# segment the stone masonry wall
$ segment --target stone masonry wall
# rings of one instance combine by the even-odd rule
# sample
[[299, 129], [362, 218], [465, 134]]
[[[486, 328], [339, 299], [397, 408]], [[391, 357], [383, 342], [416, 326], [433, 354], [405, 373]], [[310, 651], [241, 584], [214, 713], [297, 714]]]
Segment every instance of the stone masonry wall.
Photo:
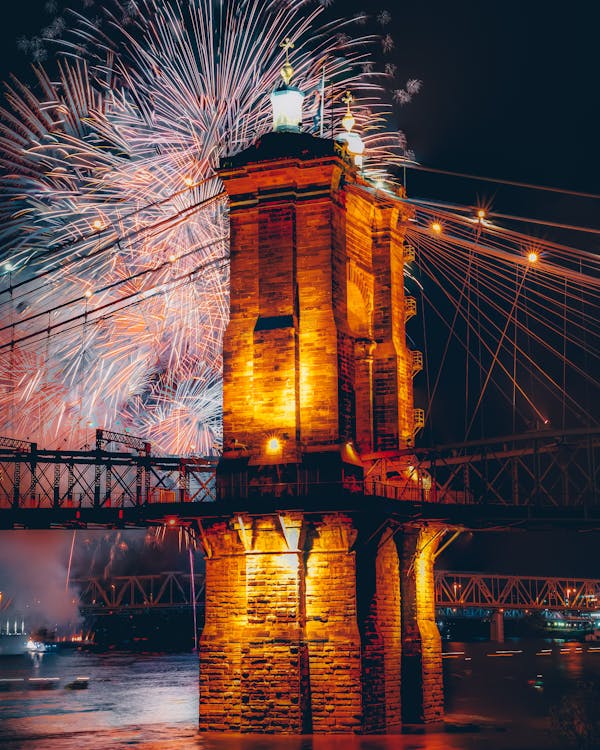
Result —
[[[361, 451], [396, 449], [413, 443], [412, 365], [405, 339], [403, 224], [398, 206], [382, 195], [364, 189], [356, 175], [348, 171], [340, 181], [342, 166], [335, 158], [252, 163], [221, 173], [231, 201], [231, 318], [224, 337], [224, 443], [227, 451], [235, 440], [256, 463], [295, 463], [304, 449], [354, 440]], [[279, 455], [269, 455], [265, 445], [272, 434], [283, 440]]]
[[443, 721], [443, 694], [441, 640], [435, 618], [434, 557], [437, 549], [440, 529], [434, 524], [419, 528], [405, 529], [402, 539], [401, 572], [402, 611], [402, 713], [404, 722], [434, 724]]
[[357, 618], [355, 553], [351, 550], [357, 535], [351, 519], [342, 515], [326, 517], [314, 526], [307, 540], [309, 548], [306, 565], [306, 636], [308, 647], [312, 716], [312, 728], [315, 733], [360, 732], [362, 727], [361, 649]]
[[230, 283], [230, 320], [224, 335], [223, 348], [223, 414], [224, 448], [228, 449], [230, 441], [234, 439], [244, 445], [248, 444], [254, 431], [253, 378], [254, 360], [248, 353], [253, 351], [253, 333], [258, 314], [258, 277], [255, 269], [258, 262], [258, 208], [250, 208], [245, 211], [232, 214], [230, 218], [230, 262], [231, 266]]
[[304, 446], [330, 443], [339, 439], [338, 415], [338, 376], [336, 330], [333, 314], [331, 212], [331, 202], [328, 198], [298, 203], [296, 209], [296, 236], [297, 250], [296, 263], [299, 325], [299, 395], [300, 411], [299, 416], [300, 438]]
[[[337, 332], [333, 316], [331, 209], [330, 191], [334, 172], [339, 175], [339, 168], [333, 158], [327, 160], [276, 162], [260, 165], [252, 164], [222, 175], [231, 200], [231, 300], [230, 320], [224, 338], [224, 443], [226, 452], [235, 440], [255, 460], [265, 463], [296, 463], [301, 447], [339, 442]], [[271, 456], [265, 447], [272, 435], [281, 441], [281, 451]]]
[[240, 731], [242, 727], [241, 656], [241, 640], [239, 636], [244, 626], [246, 580], [245, 559], [241, 552], [238, 534], [229, 524], [222, 522], [212, 526], [207, 532], [209, 538], [210, 550], [206, 563], [205, 598], [205, 623], [199, 643], [199, 731]]
[[368, 554], [359, 572], [358, 583], [360, 595], [365, 598], [367, 610], [363, 625], [363, 681], [364, 731], [371, 733], [394, 733], [401, 729], [401, 627], [399, 559], [394, 534], [391, 529], [385, 529], [376, 551], [375, 565]]
[[435, 723], [443, 719], [441, 644], [434, 617], [433, 560], [438, 538], [435, 527], [395, 529], [384, 527], [379, 545], [358, 544], [361, 551], [357, 571], [357, 521], [342, 513], [306, 517], [302, 512], [258, 516], [236, 515], [227, 522], [209, 522], [204, 534], [207, 548], [205, 625], [200, 641], [200, 703], [199, 726], [201, 731], [279, 733], [394, 733], [403, 723]]
[[303, 668], [303, 587], [300, 556], [295, 545], [293, 551], [288, 551], [277, 517], [261, 517], [252, 519], [246, 551], [246, 620], [241, 647], [241, 667], [242, 731], [254, 732], [298, 733], [304, 730], [306, 686], [307, 676]]
[[306, 730], [307, 704], [307, 677], [303, 627], [304, 621], [303, 572], [297, 544], [299, 524], [294, 517], [286, 519], [287, 539], [278, 516], [252, 517], [239, 516], [227, 524], [220, 523], [209, 527], [204, 533], [211, 553], [206, 562], [206, 600], [205, 625], [200, 642], [200, 706], [199, 727], [201, 731], [231, 731], [273, 733], [300, 733]]

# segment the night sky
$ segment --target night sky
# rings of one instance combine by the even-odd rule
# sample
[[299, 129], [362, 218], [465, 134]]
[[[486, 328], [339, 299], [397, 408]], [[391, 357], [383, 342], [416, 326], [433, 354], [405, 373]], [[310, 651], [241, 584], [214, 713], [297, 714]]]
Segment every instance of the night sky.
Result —
[[[389, 10], [392, 16], [388, 28], [396, 47], [380, 61], [397, 65], [397, 87], [411, 77], [423, 80], [423, 90], [409, 105], [394, 108], [398, 127], [404, 131], [418, 161], [437, 168], [598, 193], [597, 105], [599, 68], [597, 55], [598, 19], [592, 15], [592, 3], [549, 4], [536, 1], [485, 3], [468, 0], [460, 2], [378, 2], [369, 4], [337, 1], [330, 12], [348, 16], [360, 11]], [[464, 539], [454, 546], [459, 556], [447, 564], [462, 564], [466, 567], [496, 569], [519, 569], [531, 573], [600, 575], [600, 563], [586, 561], [575, 552], [582, 535], [559, 535], [547, 536], [533, 559], [523, 534], [480, 542]], [[479, 200], [494, 200], [495, 206], [506, 204], [529, 215], [547, 218], [560, 214], [562, 220], [597, 223], [597, 204], [522, 192], [411, 171], [407, 188], [412, 196], [452, 199], [474, 204]], [[17, 48], [17, 38], [34, 36], [52, 20], [47, 0], [25, 0], [3, 4], [0, 32], [0, 78], [5, 79], [10, 71], [25, 75], [31, 58]], [[557, 569], [551, 569], [546, 549], [562, 550]]]
[[[378, 0], [368, 5], [356, 0], [338, 1], [332, 4], [331, 13], [351, 16], [363, 10], [373, 14], [383, 9], [390, 11], [391, 22], [380, 30], [391, 33], [395, 47], [381, 60], [396, 64], [398, 85], [410, 77], [423, 80], [423, 89], [410, 105], [397, 108], [398, 126], [407, 134], [409, 145], [423, 164], [458, 171], [597, 192], [597, 116], [598, 64], [596, 51], [598, 27], [591, 3], [553, 4], [539, 1], [486, 3], [464, 0], [460, 2], [390, 2]], [[20, 37], [32, 38], [56, 17], [45, 9], [53, 4], [59, 9], [66, 5], [60, 0], [24, 0], [3, 5], [0, 33], [0, 78], [5, 79], [8, 72], [15, 71], [21, 76], [30, 60], [16, 45]], [[80, 0], [73, 0], [72, 7], [81, 7]]]

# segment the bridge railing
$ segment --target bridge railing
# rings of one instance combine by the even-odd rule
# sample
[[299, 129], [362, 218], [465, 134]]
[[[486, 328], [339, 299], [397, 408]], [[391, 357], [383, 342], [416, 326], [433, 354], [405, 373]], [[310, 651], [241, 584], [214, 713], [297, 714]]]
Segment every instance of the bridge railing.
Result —
[[[600, 505], [600, 428], [561, 432], [544, 431], [426, 449], [413, 449], [373, 456], [364, 480], [349, 473], [342, 481], [332, 482], [317, 468], [296, 467], [289, 481], [279, 481], [277, 467], [262, 467], [262, 474], [249, 475], [247, 470], [216, 479], [217, 458], [167, 457], [111, 452], [99, 448], [88, 451], [61, 451], [39, 450], [36, 445], [7, 439], [0, 440], [0, 509], [12, 508], [127, 507], [178, 502], [192, 503], [264, 496], [327, 497], [345, 492], [379, 496], [394, 500], [430, 503], [589, 507]], [[288, 467], [282, 467], [282, 475], [292, 470]]]
[[[134, 493], [112, 493], [100, 503], [100, 507], [126, 508], [142, 504], [190, 502], [195, 501], [189, 492], [182, 492], [175, 490], [158, 490], [151, 488], [148, 493], [142, 492], [138, 499]], [[86, 492], [68, 494], [59, 501], [58, 507], [71, 508], [93, 507], [93, 494]], [[20, 499], [18, 507], [23, 508], [50, 508], [57, 507], [53, 500], [48, 494], [42, 493], [29, 494]], [[0, 508], [13, 508], [13, 496], [5, 493], [0, 493]], [[213, 493], [207, 494], [198, 501], [214, 501]]]
[[252, 484], [242, 477], [229, 492], [224, 491], [221, 495], [223, 499], [233, 498], [286, 497], [308, 497], [315, 498], [340, 495], [344, 493], [373, 495], [399, 501], [420, 502], [471, 503], [475, 501], [471, 493], [452, 490], [439, 491], [436, 487], [428, 489], [410, 482], [384, 482], [372, 479], [362, 480], [352, 477], [337, 481], [268, 482]]
[[600, 427], [565, 431], [545, 431], [504, 436], [492, 439], [428, 448], [373, 454], [367, 493], [400, 499], [414, 493], [405, 487], [412, 482], [418, 495], [424, 500], [443, 503], [472, 503], [523, 506], [586, 507], [600, 504]]
[[403, 501], [435, 503], [471, 504], [476, 501], [473, 493], [463, 490], [456, 490], [445, 488], [440, 488], [434, 484], [430, 487], [409, 482], [399, 483], [370, 480], [365, 480], [364, 485], [364, 492], [368, 495], [374, 495], [394, 500]]
[[216, 500], [216, 482], [215, 478], [217, 458], [163, 457], [106, 451], [101, 449], [86, 451], [57, 451], [37, 450], [34, 444], [29, 452], [0, 445], [0, 508], [123, 507], [137, 506], [153, 503], [188, 502], [206, 502]]

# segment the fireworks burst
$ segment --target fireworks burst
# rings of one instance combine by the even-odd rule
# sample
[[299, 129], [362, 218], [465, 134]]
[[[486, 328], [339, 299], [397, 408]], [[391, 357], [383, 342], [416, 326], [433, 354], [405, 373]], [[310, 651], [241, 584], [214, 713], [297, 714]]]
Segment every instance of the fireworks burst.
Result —
[[[35, 441], [45, 447], [76, 447], [91, 442], [91, 431], [98, 426], [144, 434], [163, 452], [208, 453], [220, 442], [221, 341], [228, 310], [228, 231], [226, 205], [215, 171], [221, 156], [242, 150], [270, 127], [269, 94], [276, 85], [284, 54], [278, 42], [292, 36], [297, 83], [307, 94], [305, 127], [317, 127], [320, 79], [324, 69], [333, 116], [325, 125], [326, 137], [339, 121], [342, 91], [351, 86], [360, 96], [355, 114], [374, 164], [399, 160], [398, 138], [382, 130], [388, 108], [368, 74], [370, 61], [366, 46], [377, 38], [350, 39], [354, 21], [323, 22], [322, 5], [274, 0], [163, 0], [115, 1], [99, 24], [79, 13], [62, 46], [54, 74], [38, 67], [35, 90], [16, 80], [6, 87], [5, 105], [0, 112], [0, 163], [2, 167], [0, 306], [0, 421], [2, 434]], [[65, 34], [62, 21], [53, 23], [49, 37]], [[38, 60], [45, 51], [36, 41]]]
[[391, 14], [386, 10], [382, 10], [377, 16], [377, 21], [381, 26], [385, 26], [389, 24], [391, 20]]
[[395, 46], [393, 38], [390, 34], [386, 34], [381, 41], [381, 45], [384, 53], [389, 53], [393, 50]]

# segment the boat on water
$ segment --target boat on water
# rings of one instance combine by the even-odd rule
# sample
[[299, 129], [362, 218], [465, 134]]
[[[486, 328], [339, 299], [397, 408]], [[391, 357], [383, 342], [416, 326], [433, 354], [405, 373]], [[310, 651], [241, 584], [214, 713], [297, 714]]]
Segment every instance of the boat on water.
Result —
[[77, 676], [72, 682], [66, 684], [65, 687], [66, 690], [83, 690], [88, 689], [89, 681], [89, 677], [81, 677]]
[[26, 653], [29, 636], [25, 629], [24, 621], [16, 619], [11, 623], [11, 620], [7, 618], [4, 623], [0, 623], [0, 656], [13, 656]]
[[20, 625], [18, 620], [11, 621], [7, 619], [0, 627], [0, 656], [14, 656], [28, 653], [33, 656], [40, 655], [58, 650], [73, 648], [88, 648], [94, 645], [93, 638], [88, 634], [84, 635], [80, 633], [57, 638], [56, 633], [51, 632], [44, 628], [31, 633], [25, 630], [25, 622], [21, 620]]
[[15, 621], [13, 627], [8, 620], [6, 626], [0, 629], [0, 656], [13, 656], [25, 654], [40, 655], [57, 649], [58, 644], [53, 638], [45, 637], [45, 633], [31, 634], [25, 630], [25, 623], [22, 621], [19, 627], [18, 621]]
[[26, 651], [33, 654], [40, 654], [49, 652], [57, 649], [57, 644], [53, 642], [42, 641], [29, 638], [26, 643]]
[[21, 632], [2, 632], [0, 635], [0, 656], [14, 656], [27, 653], [27, 643], [29, 639], [28, 634]]

